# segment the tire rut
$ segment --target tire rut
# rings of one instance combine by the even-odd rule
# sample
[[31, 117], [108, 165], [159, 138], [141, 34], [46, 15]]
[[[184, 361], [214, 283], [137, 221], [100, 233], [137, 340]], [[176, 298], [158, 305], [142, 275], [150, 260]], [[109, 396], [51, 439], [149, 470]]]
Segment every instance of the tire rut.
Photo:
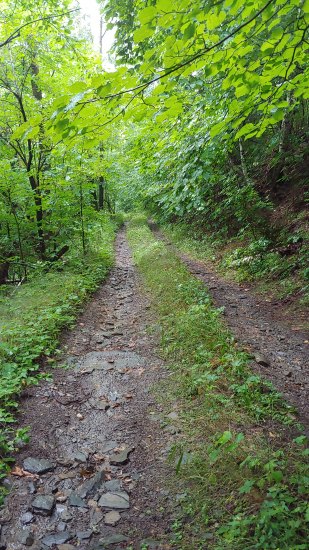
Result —
[[298, 412], [297, 417], [308, 433], [309, 429], [309, 380], [308, 376], [309, 360], [308, 348], [309, 340], [309, 335], [294, 326], [287, 327], [283, 320], [278, 319], [278, 311], [274, 311], [272, 303], [267, 301], [261, 296], [255, 295], [244, 285], [228, 282], [218, 275], [212, 267], [204, 262], [196, 260], [181, 252], [160, 232], [156, 224], [149, 222], [152, 231], [169, 246], [171, 246], [179, 258], [188, 268], [191, 273], [206, 285], [216, 307], [223, 308], [223, 314], [225, 321], [241, 346], [257, 359], [251, 362], [251, 366], [253, 370], [272, 382], [287, 401], [296, 408]]
[[[55, 549], [70, 550], [78, 546], [79, 550], [111, 548], [133, 548], [172, 549], [170, 525], [177, 505], [168, 484], [174, 474], [166, 459], [170, 448], [178, 436], [176, 431], [166, 429], [163, 410], [151, 393], [153, 385], [163, 381], [169, 375], [155, 353], [157, 337], [148, 335], [147, 327], [151, 321], [147, 297], [140, 290], [140, 285], [123, 229], [119, 232], [116, 242], [116, 263], [107, 280], [97, 292], [78, 320], [76, 328], [63, 337], [61, 364], [69, 367], [54, 369], [52, 382], [43, 382], [26, 390], [22, 397], [19, 426], [31, 425], [31, 441], [21, 449], [16, 458], [15, 474], [5, 480], [11, 491], [0, 514], [2, 527], [1, 548], [8, 550], [21, 550], [27, 546], [33, 550]], [[46, 473], [42, 473], [44, 459], [50, 463]]]

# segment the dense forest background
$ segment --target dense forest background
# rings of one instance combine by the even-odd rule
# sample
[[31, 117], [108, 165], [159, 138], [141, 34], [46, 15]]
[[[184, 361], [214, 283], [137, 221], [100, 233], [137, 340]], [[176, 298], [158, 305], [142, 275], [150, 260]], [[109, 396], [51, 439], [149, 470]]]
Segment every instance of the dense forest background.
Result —
[[308, 164], [308, 69], [307, 57], [308, 3], [276, 0], [246, 3], [229, 0], [222, 2], [146, 2], [114, 0], [101, 4], [105, 27], [115, 31], [111, 66], [105, 71], [98, 53], [94, 52], [89, 34], [79, 23], [79, 7], [68, 2], [2, 3], [1, 76], [1, 283], [24, 280], [40, 262], [55, 262], [67, 253], [73, 242], [79, 242], [86, 252], [89, 231], [98, 211], [104, 207], [113, 212], [116, 201], [118, 209], [146, 208], [163, 221], [188, 223], [196, 238], [210, 237], [211, 245], [233, 244], [224, 256], [225, 266], [242, 270], [242, 276], [288, 278], [282, 294], [303, 293], [308, 275], [305, 255]]

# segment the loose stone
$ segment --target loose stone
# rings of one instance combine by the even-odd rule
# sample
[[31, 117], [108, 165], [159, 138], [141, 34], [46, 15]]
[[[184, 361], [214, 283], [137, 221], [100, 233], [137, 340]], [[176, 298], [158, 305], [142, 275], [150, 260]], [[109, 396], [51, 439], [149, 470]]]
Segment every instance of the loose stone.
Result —
[[270, 366], [270, 361], [263, 355], [259, 353], [256, 353], [254, 356], [255, 361], [259, 364], [263, 366]]
[[110, 492], [116, 492], [121, 491], [121, 484], [120, 480], [116, 479], [111, 479], [113, 480], [106, 481], [104, 485], [106, 490]]
[[23, 462], [23, 469], [31, 473], [38, 474], [38, 475], [46, 473], [55, 469], [55, 467], [49, 460], [43, 459], [38, 459], [32, 457], [26, 458]]
[[30, 494], [35, 494], [37, 492], [37, 488], [36, 483], [35, 483], [32, 481], [28, 483], [28, 489]]
[[174, 411], [173, 411], [167, 415], [167, 419], [168, 418], [172, 420], [174, 420], [178, 419], [178, 413]]
[[88, 457], [89, 456], [84, 453], [79, 451], [77, 451], [73, 453], [72, 456], [73, 459], [79, 462], [86, 462]]
[[55, 505], [55, 499], [53, 495], [39, 495], [33, 500], [32, 504], [33, 510], [37, 513], [41, 515], [47, 516], [51, 515], [52, 512]]
[[134, 450], [132, 447], [126, 447], [124, 450], [119, 453], [114, 453], [110, 458], [110, 463], [113, 465], [123, 465], [127, 463], [129, 454]]
[[89, 496], [91, 492], [92, 492], [99, 488], [103, 480], [103, 472], [99, 471], [91, 478], [87, 480], [81, 485], [77, 488], [76, 492], [81, 498], [85, 498]]
[[70, 506], [76, 507], [87, 508], [87, 504], [85, 502], [77, 493], [73, 492], [72, 492], [69, 497], [69, 502]]
[[27, 512], [23, 514], [22, 515], [20, 518], [21, 523], [25, 525], [30, 523], [34, 521], [34, 516], [31, 512]]
[[90, 517], [91, 527], [94, 528], [102, 521], [103, 517], [103, 513], [97, 508], [91, 510]]
[[34, 540], [34, 536], [30, 529], [28, 528], [22, 528], [24, 529], [19, 529], [16, 534], [16, 540], [20, 543], [26, 546], [30, 546], [33, 544]]
[[98, 503], [98, 505], [104, 508], [119, 509], [128, 509], [129, 507], [129, 495], [125, 492], [116, 492], [114, 493], [106, 493], [102, 495]]
[[116, 511], [109, 511], [104, 517], [104, 523], [107, 525], [114, 526], [120, 521], [121, 517], [121, 515]]
[[65, 543], [73, 538], [72, 534], [66, 531], [67, 532], [63, 532], [51, 534], [44, 537], [41, 541], [44, 544], [49, 547], [54, 546], [52, 545], [57, 545]]
[[67, 511], [64, 511], [60, 516], [62, 521], [67, 523], [71, 521], [73, 516]]
[[105, 453], [110, 451], [117, 447], [117, 441], [113, 440], [108, 440], [110, 441], [106, 441], [103, 443], [102, 452]]
[[77, 531], [76, 535], [79, 540], [86, 540], [90, 539], [92, 535], [92, 531], [90, 530], [86, 531]]
[[128, 537], [125, 536], [119, 533], [116, 533], [112, 535], [101, 539], [99, 541], [101, 545], [110, 545], [123, 542], [127, 542], [129, 540]]

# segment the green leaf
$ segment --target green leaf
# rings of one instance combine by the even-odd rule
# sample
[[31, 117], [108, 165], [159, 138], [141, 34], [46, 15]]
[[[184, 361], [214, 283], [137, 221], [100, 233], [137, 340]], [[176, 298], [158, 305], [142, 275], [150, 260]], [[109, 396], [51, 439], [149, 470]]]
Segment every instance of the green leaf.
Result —
[[207, 26], [210, 31], [216, 28], [224, 21], [226, 17], [226, 13], [223, 11], [221, 11], [218, 15], [214, 14], [211, 14], [207, 16]]
[[80, 82], [76, 82], [68, 88], [72, 93], [78, 93], [86, 91], [88, 87], [86, 83], [84, 82], [78, 81]]
[[222, 121], [218, 123], [211, 127], [210, 132], [210, 137], [212, 137], [212, 138], [219, 134], [221, 132], [225, 125], [224, 121]]
[[73, 109], [77, 104], [80, 101], [84, 98], [86, 92], [84, 91], [82, 92], [81, 92], [72, 97], [68, 105], [65, 106], [64, 111], [65, 112], [67, 112]]
[[222, 435], [217, 441], [217, 444], [222, 445], [223, 445], [232, 439], [232, 433], [229, 431], [225, 431]]
[[247, 123], [236, 133], [235, 138], [236, 139], [238, 139], [245, 135], [249, 134], [250, 133], [254, 130], [255, 130], [255, 125], [252, 123]]
[[275, 470], [277, 471], [272, 471], [271, 474], [272, 479], [276, 482], [281, 482], [283, 478], [283, 473], [281, 471]]
[[134, 41], [137, 43], [141, 42], [153, 35], [154, 30], [147, 26], [143, 26], [139, 28], [134, 32]]
[[148, 6], [141, 10], [138, 14], [138, 18], [140, 22], [142, 25], [146, 24], [150, 22], [154, 19], [154, 17], [158, 15], [157, 9], [153, 6]]
[[309, 14], [309, 0], [305, 0], [303, 4], [302, 9], [305, 12], [303, 13]]
[[195, 33], [196, 27], [196, 26], [193, 22], [186, 26], [186, 27], [184, 31], [183, 36], [184, 40], [186, 41], [193, 37]]
[[250, 493], [251, 490], [254, 485], [255, 481], [256, 480], [248, 479], [250, 480], [246, 480], [243, 485], [239, 488], [239, 493], [242, 494], [246, 494]]

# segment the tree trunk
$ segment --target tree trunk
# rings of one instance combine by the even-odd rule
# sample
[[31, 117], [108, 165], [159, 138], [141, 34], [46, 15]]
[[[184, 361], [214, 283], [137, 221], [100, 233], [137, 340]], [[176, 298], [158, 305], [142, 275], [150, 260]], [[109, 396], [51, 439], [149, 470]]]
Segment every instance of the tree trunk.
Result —
[[43, 217], [44, 213], [43, 210], [41, 190], [40, 191], [39, 183], [33, 175], [29, 175], [29, 181], [33, 192], [35, 208], [35, 213], [37, 230], [38, 238], [38, 252], [41, 260], [46, 260], [46, 246], [44, 233], [43, 226]]
[[0, 263], [0, 285], [5, 284], [7, 280], [8, 276], [9, 268], [9, 263], [10, 262], [6, 261], [2, 263]]
[[246, 184], [250, 184], [251, 182], [248, 172], [245, 158], [244, 153], [243, 144], [241, 139], [239, 139], [239, 145], [240, 157], [242, 173]]
[[98, 210], [102, 210], [104, 208], [105, 196], [105, 181], [103, 176], [100, 176], [99, 180], [98, 197]]

